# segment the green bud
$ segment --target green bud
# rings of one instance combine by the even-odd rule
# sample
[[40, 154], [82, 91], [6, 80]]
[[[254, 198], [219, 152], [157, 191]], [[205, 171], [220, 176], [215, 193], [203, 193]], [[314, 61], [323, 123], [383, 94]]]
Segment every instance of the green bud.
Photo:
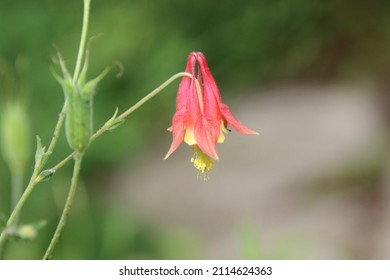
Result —
[[3, 155], [11, 170], [15, 172], [21, 173], [24, 169], [28, 161], [31, 150], [31, 144], [30, 139], [31, 134], [28, 116], [24, 107], [17, 100], [6, 104], [1, 115], [1, 146]]
[[86, 80], [86, 74], [88, 66], [88, 56], [89, 50], [87, 49], [83, 68], [79, 76], [76, 81], [73, 81], [68, 71], [60, 54], [58, 52], [59, 62], [64, 77], [60, 78], [56, 73], [54, 76], [61, 84], [64, 92], [67, 105], [65, 120], [66, 137], [69, 145], [76, 153], [81, 154], [86, 150], [90, 142], [93, 131], [93, 99], [95, 92], [95, 88], [100, 81], [109, 71], [112, 67], [108, 67], [97, 77], [89, 81]]
[[72, 149], [79, 153], [84, 152], [87, 147], [88, 147], [93, 130], [92, 122], [93, 120], [93, 94], [89, 92], [85, 92], [84, 88], [79, 88], [78, 86], [74, 86], [68, 85], [65, 92], [67, 101], [67, 109], [65, 118], [66, 136], [69, 144]]

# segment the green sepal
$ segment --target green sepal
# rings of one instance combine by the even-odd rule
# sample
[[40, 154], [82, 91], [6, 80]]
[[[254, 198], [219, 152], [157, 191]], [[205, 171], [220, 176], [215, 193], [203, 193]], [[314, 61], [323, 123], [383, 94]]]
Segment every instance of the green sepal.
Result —
[[95, 92], [95, 90], [99, 82], [108, 74], [112, 67], [111, 66], [107, 66], [97, 77], [89, 81], [82, 85], [82, 91], [81, 93], [83, 98], [86, 99], [90, 98]]

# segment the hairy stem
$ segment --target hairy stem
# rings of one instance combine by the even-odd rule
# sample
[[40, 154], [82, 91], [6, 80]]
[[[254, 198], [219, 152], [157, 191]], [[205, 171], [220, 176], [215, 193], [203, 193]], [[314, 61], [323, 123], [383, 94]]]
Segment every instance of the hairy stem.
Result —
[[43, 258], [45, 260], [49, 259], [50, 258], [55, 247], [58, 242], [59, 239], [63, 228], [64, 227], [71, 208], [72, 203], [76, 192], [78, 179], [83, 155], [77, 154], [75, 158], [73, 173], [71, 181], [71, 184], [67, 199], [61, 216], [60, 220], [57, 226], [56, 230], [50, 243]]

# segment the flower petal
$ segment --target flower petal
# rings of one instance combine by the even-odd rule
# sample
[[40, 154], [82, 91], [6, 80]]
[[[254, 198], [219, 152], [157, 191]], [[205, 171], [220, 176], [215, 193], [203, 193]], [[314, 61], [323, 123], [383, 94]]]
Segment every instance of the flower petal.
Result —
[[195, 136], [197, 143], [198, 147], [206, 154], [212, 158], [217, 160], [218, 156], [216, 150], [216, 144], [219, 137], [220, 131], [220, 121], [213, 116], [208, 114], [199, 116], [195, 124]]
[[173, 137], [173, 139], [172, 143], [168, 152], [164, 158], [164, 160], [168, 158], [180, 145], [184, 137], [184, 128], [185, 130], [184, 121], [184, 116], [183, 112], [176, 112], [173, 118], [172, 122], [172, 126], [169, 128], [172, 133]]
[[220, 108], [222, 116], [223, 119], [234, 129], [238, 132], [244, 134], [258, 134], [258, 133], [248, 128], [239, 122], [233, 115], [230, 111], [229, 107], [225, 104], [224, 103], [220, 103]]
[[204, 90], [208, 92], [205, 94], [209, 94], [212, 95], [217, 103], [221, 103], [221, 98], [219, 90], [214, 78], [212, 75], [207, 63], [205, 56], [201, 52], [197, 52], [196, 54], [199, 65], [199, 67], [203, 81], [204, 86]]
[[[176, 101], [176, 111], [178, 111], [186, 107], [186, 105], [188, 98], [188, 92], [190, 88], [192, 82], [192, 78], [185, 76], [184, 76], [181, 81], [178, 90]], [[193, 75], [195, 71], [195, 67], [196, 57], [194, 52], [193, 52], [189, 55], [185, 71], [186, 72]]]

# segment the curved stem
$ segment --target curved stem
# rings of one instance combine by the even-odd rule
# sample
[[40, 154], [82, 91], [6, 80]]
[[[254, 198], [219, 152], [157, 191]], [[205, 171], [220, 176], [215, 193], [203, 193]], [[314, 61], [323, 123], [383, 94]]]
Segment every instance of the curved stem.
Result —
[[84, 0], [84, 7], [83, 20], [82, 31], [81, 35], [80, 42], [77, 59], [73, 78], [73, 82], [75, 85], [79, 76], [85, 48], [86, 43], [86, 39], [88, 28], [89, 19], [90, 5], [90, 0]]
[[[180, 72], [172, 76], [162, 84], [155, 89], [144, 97], [131, 107], [115, 119], [115, 122], [119, 122], [123, 120], [132, 113], [139, 108], [148, 101], [160, 92], [165, 88], [171, 83], [178, 78], [186, 76], [188, 77], [192, 77], [192, 75], [186, 72]], [[99, 136], [108, 129], [108, 123], [104, 124], [99, 130], [95, 132], [95, 134], [91, 136], [91, 141], [95, 140]]]
[[67, 199], [59, 222], [55, 232], [43, 258], [45, 260], [49, 259], [60, 237], [62, 230], [65, 225], [67, 217], [69, 214], [72, 203], [76, 192], [78, 179], [83, 155], [76, 155], [75, 160], [71, 184]]
[[[114, 121], [118, 122], [122, 120], [123, 120], [137, 109], [147, 102], [149, 100], [160, 92], [176, 79], [182, 77], [186, 76], [191, 78], [193, 76], [192, 75], [186, 72], [179, 72], [171, 77], [158, 87], [148, 94], [127, 110], [115, 119]], [[51, 169], [54, 171], [56, 171], [62, 167], [68, 162], [70, 161], [75, 154], [76, 153], [72, 153], [65, 158]], [[91, 142], [93, 141], [106, 131], [107, 131], [108, 127], [108, 123], [107, 121], [104, 125], [91, 136]]]

